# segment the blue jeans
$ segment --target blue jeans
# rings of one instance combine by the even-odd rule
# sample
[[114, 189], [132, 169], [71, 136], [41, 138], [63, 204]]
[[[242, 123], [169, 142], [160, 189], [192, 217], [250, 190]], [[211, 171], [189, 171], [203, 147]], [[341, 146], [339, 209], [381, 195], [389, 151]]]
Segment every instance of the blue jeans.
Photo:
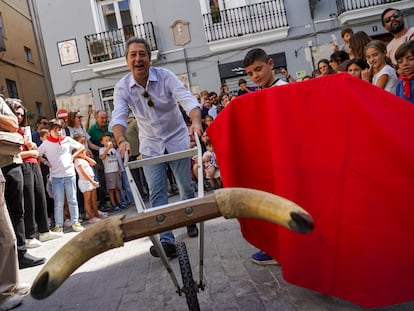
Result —
[[[144, 172], [148, 185], [150, 196], [150, 203], [151, 207], [155, 207], [168, 204], [167, 181], [167, 162], [143, 167]], [[176, 180], [180, 195], [180, 200], [184, 200], [194, 198], [195, 194], [192, 186], [191, 167], [190, 158], [185, 158], [169, 162], [168, 162]], [[160, 242], [175, 243], [175, 239], [171, 230], [160, 234]], [[142, 155], [142, 159], [150, 157]]]
[[64, 205], [65, 193], [67, 200], [72, 224], [78, 221], [79, 213], [78, 205], [76, 195], [77, 191], [76, 182], [76, 175], [70, 177], [52, 178], [52, 187], [54, 202], [54, 210], [55, 222], [56, 226], [63, 227], [63, 221]]

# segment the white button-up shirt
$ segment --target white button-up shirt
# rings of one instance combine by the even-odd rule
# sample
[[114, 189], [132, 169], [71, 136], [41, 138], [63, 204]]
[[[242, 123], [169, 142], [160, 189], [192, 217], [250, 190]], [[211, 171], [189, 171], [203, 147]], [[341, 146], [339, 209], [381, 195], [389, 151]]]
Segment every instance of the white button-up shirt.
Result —
[[[136, 82], [131, 73], [126, 74], [116, 85], [114, 92], [114, 109], [109, 127], [111, 130], [114, 125], [120, 125], [127, 129], [128, 108], [130, 108], [136, 118], [139, 129], [140, 149], [140, 153], [147, 156], [156, 156], [164, 154], [166, 152], [171, 153], [188, 149], [190, 143], [188, 130], [178, 105], [178, 101], [187, 114], [193, 109], [198, 107], [201, 108], [196, 98], [186, 89], [181, 81], [170, 71], [164, 68], [150, 67], [149, 76], [146, 89], [150, 98], [143, 96], [145, 89]], [[148, 105], [149, 98], [153, 103], [153, 108]]]

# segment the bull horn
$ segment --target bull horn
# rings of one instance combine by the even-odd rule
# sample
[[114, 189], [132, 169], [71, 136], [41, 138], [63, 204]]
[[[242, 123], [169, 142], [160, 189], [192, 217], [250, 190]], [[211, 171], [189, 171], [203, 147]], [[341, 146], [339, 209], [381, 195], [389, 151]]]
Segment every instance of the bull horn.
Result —
[[71, 239], [49, 260], [37, 276], [31, 289], [31, 295], [36, 299], [44, 299], [53, 293], [78, 267], [91, 258], [110, 249], [123, 246], [124, 242], [151, 235], [222, 216], [228, 219], [235, 218], [258, 218], [273, 222], [294, 231], [301, 233], [308, 233], [314, 228], [313, 218], [304, 210], [293, 202], [273, 194], [257, 190], [242, 188], [226, 188], [217, 190], [212, 194], [204, 197], [180, 202], [161, 208], [153, 208], [139, 214], [128, 216], [123, 215], [110, 217], [99, 222], [88, 228]]

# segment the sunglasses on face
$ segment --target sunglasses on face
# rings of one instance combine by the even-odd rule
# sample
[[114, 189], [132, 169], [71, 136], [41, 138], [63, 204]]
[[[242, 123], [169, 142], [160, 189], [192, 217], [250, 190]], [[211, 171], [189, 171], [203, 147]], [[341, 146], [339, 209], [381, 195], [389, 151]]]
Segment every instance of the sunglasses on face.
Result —
[[48, 125], [48, 122], [44, 121], [45, 122], [41, 122], [42, 125]]
[[388, 17], [383, 19], [384, 24], [385, 23], [389, 23], [390, 22], [392, 18], [396, 19], [401, 17], [402, 15], [402, 13], [400, 12], [396, 12], [394, 13]]
[[26, 115], [24, 113], [20, 113], [18, 112], [14, 114], [18, 117], [23, 117]]
[[82, 116], [76, 116], [76, 118], [81, 119], [84, 117]]
[[143, 92], [142, 95], [146, 100], [147, 98], [147, 102], [149, 107], [154, 107], [154, 104], [147, 90], [143, 90], [145, 91]]

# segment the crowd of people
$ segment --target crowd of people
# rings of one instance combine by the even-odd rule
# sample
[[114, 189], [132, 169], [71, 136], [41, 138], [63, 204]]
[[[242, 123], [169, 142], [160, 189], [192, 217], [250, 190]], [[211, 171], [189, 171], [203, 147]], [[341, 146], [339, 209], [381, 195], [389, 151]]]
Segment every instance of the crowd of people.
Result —
[[[31, 256], [26, 249], [40, 246], [43, 242], [62, 237], [65, 226], [77, 232], [83, 231], [83, 222], [95, 223], [108, 216], [108, 212], [117, 212], [134, 204], [134, 199], [125, 172], [123, 158], [128, 151], [131, 160], [154, 157], [185, 150], [195, 145], [194, 133], [201, 137], [203, 176], [207, 190], [219, 188], [223, 186], [213, 146], [207, 135], [207, 129], [217, 116], [234, 98], [261, 89], [299, 82], [284, 67], [279, 70], [286, 79], [277, 79], [273, 61], [261, 48], [250, 49], [244, 58], [243, 65], [247, 75], [255, 87], [248, 87], [246, 79], [240, 79], [237, 95], [232, 94], [225, 82], [218, 92], [205, 90], [197, 94], [191, 94], [171, 71], [150, 65], [151, 50], [145, 39], [131, 38], [126, 44], [126, 60], [130, 72], [116, 84], [114, 94], [114, 110], [110, 121], [104, 110], [94, 112], [90, 108], [85, 124], [79, 111], [69, 112], [67, 119], [48, 119], [41, 116], [36, 123], [36, 130], [29, 136], [26, 130], [29, 125], [27, 111], [19, 99], [0, 99], [0, 128], [5, 131], [19, 133], [25, 138], [19, 155], [0, 155], [0, 224], [1, 263], [0, 306], [3, 311], [20, 303], [29, 290], [27, 284], [18, 284], [18, 269], [44, 264], [45, 259]], [[344, 43], [340, 47], [334, 39], [333, 53], [328, 58], [320, 59], [312, 76], [303, 77], [301, 81], [344, 72], [369, 82], [414, 104], [414, 28], [406, 28], [402, 11], [388, 8], [381, 15], [383, 27], [395, 37], [388, 45], [379, 40], [373, 40], [364, 32], [354, 32], [349, 28], [343, 29], [341, 36]], [[142, 197], [148, 199], [151, 207], [168, 204], [169, 186], [170, 192], [179, 191], [181, 200], [193, 198], [199, 176], [197, 158], [183, 159], [144, 167], [132, 171], [137, 186]], [[172, 230], [160, 234], [161, 245], [168, 258], [176, 257], [175, 238]], [[262, 250], [252, 255], [253, 262], [262, 265], [278, 263]], [[187, 232], [190, 237], [198, 236], [197, 225], [188, 225]], [[159, 257], [158, 251], [153, 245], [149, 250], [152, 256]], [[93, 113], [97, 123], [89, 125]]]

